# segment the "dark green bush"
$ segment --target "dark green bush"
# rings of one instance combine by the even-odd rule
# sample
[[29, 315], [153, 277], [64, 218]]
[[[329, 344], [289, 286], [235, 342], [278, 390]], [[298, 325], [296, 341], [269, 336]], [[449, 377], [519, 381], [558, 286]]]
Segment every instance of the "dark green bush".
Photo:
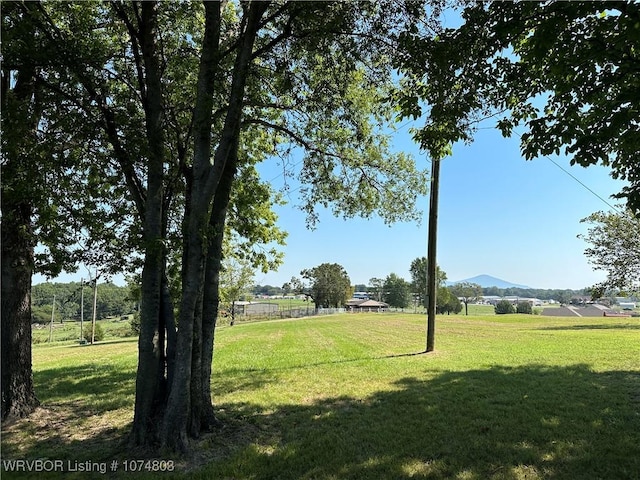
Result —
[[[105, 334], [103, 329], [100, 324], [96, 323], [95, 327], [94, 338], [94, 342], [101, 341], [104, 339]], [[89, 343], [91, 343], [92, 328], [90, 322], [86, 327], [83, 332], [83, 336], [85, 340]]]
[[527, 314], [532, 314], [532, 304], [526, 301], [520, 301], [522, 302], [518, 302], [516, 309], [517, 314], [518, 313]]
[[140, 314], [141, 313], [137, 312], [131, 316], [130, 322], [131, 330], [135, 336], [140, 334]]
[[496, 304], [495, 309], [495, 313], [498, 314], [510, 314], [515, 313], [515, 309], [511, 302], [507, 300], [501, 300]]

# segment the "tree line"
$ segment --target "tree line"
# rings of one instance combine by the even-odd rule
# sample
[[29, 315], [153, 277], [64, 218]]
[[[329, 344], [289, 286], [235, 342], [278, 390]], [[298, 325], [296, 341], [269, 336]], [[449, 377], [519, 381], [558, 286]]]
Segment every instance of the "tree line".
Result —
[[[304, 294], [314, 301], [317, 308], [326, 307], [344, 307], [356, 291], [368, 293], [370, 298], [387, 304], [391, 307], [401, 309], [420, 306], [426, 307], [428, 299], [426, 293], [427, 280], [426, 257], [417, 258], [411, 263], [410, 270], [412, 278], [409, 282], [395, 273], [391, 273], [384, 278], [371, 278], [368, 285], [352, 285], [347, 272], [343, 266], [335, 263], [324, 263], [315, 267], [302, 270], [300, 278], [294, 277], [280, 288], [269, 286], [258, 286], [254, 288], [253, 292], [278, 292], [275, 294]], [[437, 295], [437, 307], [438, 313], [459, 313], [462, 308], [461, 303], [451, 289], [445, 286], [446, 278], [445, 272], [438, 268], [437, 273], [438, 290]]]
[[[348, 274], [342, 265], [326, 263], [301, 271], [301, 278], [295, 277], [281, 287], [266, 285], [255, 285], [252, 289], [253, 295], [273, 295], [304, 294], [313, 299], [318, 307], [344, 307], [355, 292], [366, 292], [371, 299], [387, 303], [390, 307], [402, 309], [420, 306], [426, 308], [428, 300], [427, 295], [427, 257], [420, 257], [413, 260], [410, 266], [411, 279], [407, 280], [392, 272], [384, 278], [371, 278], [368, 284], [351, 284]], [[436, 307], [437, 313], [459, 313], [464, 306], [468, 312], [468, 304], [477, 302], [484, 296], [512, 296], [556, 301], [560, 303], [569, 303], [577, 297], [594, 296], [594, 289], [586, 288], [577, 290], [567, 289], [548, 289], [483, 287], [477, 284], [466, 282], [447, 285], [447, 274], [438, 266], [437, 273], [437, 286]]]
[[[93, 307], [93, 286], [87, 283], [71, 282], [69, 283], [42, 283], [33, 286], [31, 299], [32, 303], [32, 323], [47, 323], [51, 321], [52, 306], [55, 298], [54, 321], [59, 322], [80, 320], [81, 314], [81, 301], [83, 301], [84, 320], [91, 318]], [[118, 286], [110, 282], [98, 283], [96, 307], [96, 319], [103, 319], [108, 317], [128, 315], [137, 312], [139, 301], [132, 292], [131, 286]]]

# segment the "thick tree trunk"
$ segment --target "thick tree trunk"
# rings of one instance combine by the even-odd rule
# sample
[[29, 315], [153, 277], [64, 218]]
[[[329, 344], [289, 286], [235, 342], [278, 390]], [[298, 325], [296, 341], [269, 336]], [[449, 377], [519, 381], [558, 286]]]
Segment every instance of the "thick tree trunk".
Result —
[[146, 93], [143, 99], [144, 104], [149, 155], [147, 174], [147, 192], [144, 224], [145, 258], [142, 278], [141, 329], [139, 339], [139, 354], [136, 384], [136, 401], [132, 439], [134, 444], [147, 446], [155, 443], [157, 439], [158, 416], [163, 412], [166, 398], [165, 353], [165, 323], [162, 319], [163, 286], [166, 258], [164, 243], [163, 212], [164, 157], [163, 107], [162, 90], [157, 45], [157, 2], [142, 2], [141, 7], [140, 30], [141, 42], [146, 78]]
[[3, 166], [0, 193], [1, 227], [1, 292], [1, 420], [24, 417], [30, 414], [39, 404], [34, 391], [32, 371], [31, 334], [31, 282], [34, 266], [33, 209], [31, 183], [37, 180], [29, 177], [39, 159], [31, 157], [36, 143], [35, 130], [40, 117], [36, 100], [35, 67], [26, 66], [19, 70], [14, 87], [11, 92], [9, 72], [4, 71], [2, 77], [2, 90], [3, 126], [11, 133], [4, 155], [6, 162]]
[[1, 413], [3, 421], [28, 416], [39, 404], [34, 391], [32, 372], [31, 333], [31, 281], [33, 270], [33, 254], [31, 221], [32, 209], [28, 202], [12, 204], [11, 200], [2, 191], [2, 218], [1, 289], [1, 307], [2, 323], [1, 328], [2, 388]]
[[207, 255], [203, 299], [202, 328], [202, 372], [201, 381], [202, 426], [203, 430], [210, 430], [221, 425], [216, 418], [211, 396], [211, 380], [214, 349], [215, 330], [219, 306], [219, 296], [220, 272], [223, 256], [222, 252], [227, 211], [233, 183], [237, 168], [237, 147], [233, 159], [229, 163], [221, 180], [214, 201], [211, 216], [209, 233], [211, 238]]
[[194, 434], [194, 428], [200, 428], [202, 397], [202, 332], [201, 315], [208, 244], [206, 235], [211, 217], [211, 205], [228, 162], [237, 151], [245, 88], [255, 39], [262, 15], [268, 6], [268, 2], [253, 2], [246, 7], [246, 20], [234, 67], [228, 106], [222, 133], [211, 165], [212, 83], [217, 80], [218, 64], [218, 47], [220, 16], [220, 5], [205, 2], [205, 32], [198, 81], [198, 90], [194, 114], [194, 153], [192, 190], [189, 197], [190, 204], [184, 240], [183, 278], [175, 372], [175, 376], [171, 385], [160, 441], [165, 448], [181, 451], [187, 450], [189, 436]]

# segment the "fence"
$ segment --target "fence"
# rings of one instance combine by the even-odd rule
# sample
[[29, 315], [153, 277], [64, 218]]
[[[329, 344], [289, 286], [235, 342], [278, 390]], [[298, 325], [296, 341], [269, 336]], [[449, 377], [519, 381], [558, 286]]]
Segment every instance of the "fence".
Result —
[[[243, 323], [270, 320], [293, 318], [298, 318], [322, 315], [329, 315], [343, 313], [347, 310], [343, 308], [320, 308], [316, 309], [312, 307], [300, 307], [296, 308], [284, 309], [267, 313], [253, 314], [235, 314], [235, 323]], [[230, 314], [225, 316], [221, 316], [218, 320], [218, 325], [227, 325], [231, 322], [231, 318]]]

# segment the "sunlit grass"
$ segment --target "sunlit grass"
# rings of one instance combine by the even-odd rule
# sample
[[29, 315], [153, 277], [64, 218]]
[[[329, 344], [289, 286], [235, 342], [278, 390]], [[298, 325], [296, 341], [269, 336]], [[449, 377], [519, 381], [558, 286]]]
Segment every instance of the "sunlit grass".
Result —
[[[194, 444], [194, 456], [181, 460], [179, 478], [228, 479], [406, 479], [410, 478], [521, 479], [637, 478], [640, 467], [640, 325], [637, 319], [609, 318], [562, 318], [516, 315], [494, 316], [440, 316], [437, 321], [436, 351], [425, 355], [425, 317], [413, 314], [346, 314], [337, 316], [247, 324], [220, 328], [216, 336], [213, 385], [214, 402], [226, 427]], [[126, 434], [132, 420], [137, 349], [135, 339], [89, 346], [60, 346], [38, 345], [34, 347], [34, 380], [46, 415], [9, 428], [3, 437], [3, 458], [127, 459]]]

